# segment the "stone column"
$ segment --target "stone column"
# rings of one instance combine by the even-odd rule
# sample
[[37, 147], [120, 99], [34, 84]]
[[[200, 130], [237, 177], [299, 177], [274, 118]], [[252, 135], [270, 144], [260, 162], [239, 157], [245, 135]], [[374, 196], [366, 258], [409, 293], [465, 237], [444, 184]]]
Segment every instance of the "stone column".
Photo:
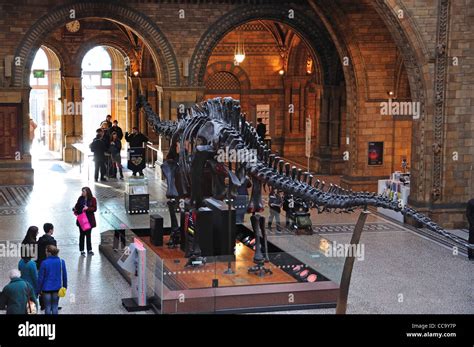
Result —
[[82, 107], [83, 103], [82, 94], [82, 77], [74, 76], [64, 77], [62, 82], [63, 84], [61, 99], [62, 97], [62, 120], [63, 152], [63, 160], [68, 163], [72, 163], [79, 159], [79, 156], [76, 156], [76, 150], [71, 146], [74, 143], [83, 141], [85, 144], [93, 139], [82, 139]]

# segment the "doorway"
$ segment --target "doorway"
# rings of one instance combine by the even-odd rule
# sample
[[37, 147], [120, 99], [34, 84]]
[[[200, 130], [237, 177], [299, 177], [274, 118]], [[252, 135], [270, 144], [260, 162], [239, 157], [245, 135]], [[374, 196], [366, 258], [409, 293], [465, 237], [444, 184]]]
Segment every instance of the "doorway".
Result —
[[60, 62], [56, 54], [50, 49], [42, 45], [38, 50], [34, 59], [31, 71], [30, 80], [30, 84], [31, 88], [29, 105], [30, 111], [30, 151], [34, 160], [53, 160], [62, 159], [62, 125], [61, 120], [62, 116], [61, 97], [61, 70]]

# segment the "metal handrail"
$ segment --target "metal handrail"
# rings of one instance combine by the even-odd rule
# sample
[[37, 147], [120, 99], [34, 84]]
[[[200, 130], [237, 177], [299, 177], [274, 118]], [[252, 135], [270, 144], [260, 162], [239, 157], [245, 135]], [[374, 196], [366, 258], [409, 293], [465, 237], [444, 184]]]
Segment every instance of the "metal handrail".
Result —
[[[155, 163], [154, 156], [153, 152], [156, 152], [156, 161], [158, 158], [159, 149], [154, 147], [155, 146], [152, 142], [148, 141], [146, 144], [146, 160], [148, 167], [152, 167], [153, 168], [155, 167]], [[149, 157], [150, 159], [149, 153], [150, 151], [151, 157], [151, 166], [150, 164]]]

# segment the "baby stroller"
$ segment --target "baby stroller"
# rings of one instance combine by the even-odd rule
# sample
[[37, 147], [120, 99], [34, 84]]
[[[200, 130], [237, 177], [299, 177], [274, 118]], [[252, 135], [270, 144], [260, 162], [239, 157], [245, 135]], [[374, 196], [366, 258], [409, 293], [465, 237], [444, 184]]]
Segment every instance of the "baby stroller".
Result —
[[313, 235], [312, 223], [310, 218], [310, 214], [308, 206], [303, 200], [296, 198], [294, 201], [294, 208], [288, 208], [287, 212], [289, 217], [289, 224], [290, 222], [289, 228], [295, 231], [298, 236], [302, 234], [307, 235]]

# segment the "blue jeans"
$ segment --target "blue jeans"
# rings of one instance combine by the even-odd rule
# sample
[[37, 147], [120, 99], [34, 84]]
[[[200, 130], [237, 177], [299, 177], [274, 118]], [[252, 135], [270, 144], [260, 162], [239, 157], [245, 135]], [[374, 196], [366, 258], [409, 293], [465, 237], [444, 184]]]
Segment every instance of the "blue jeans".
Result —
[[58, 309], [59, 299], [58, 292], [43, 292], [42, 295], [45, 308], [45, 314], [47, 315], [51, 314], [56, 315], [58, 314]]
[[268, 225], [271, 226], [274, 218], [275, 220], [275, 222], [278, 229], [280, 226], [280, 213], [272, 208], [270, 208], [270, 213], [268, 221]]

